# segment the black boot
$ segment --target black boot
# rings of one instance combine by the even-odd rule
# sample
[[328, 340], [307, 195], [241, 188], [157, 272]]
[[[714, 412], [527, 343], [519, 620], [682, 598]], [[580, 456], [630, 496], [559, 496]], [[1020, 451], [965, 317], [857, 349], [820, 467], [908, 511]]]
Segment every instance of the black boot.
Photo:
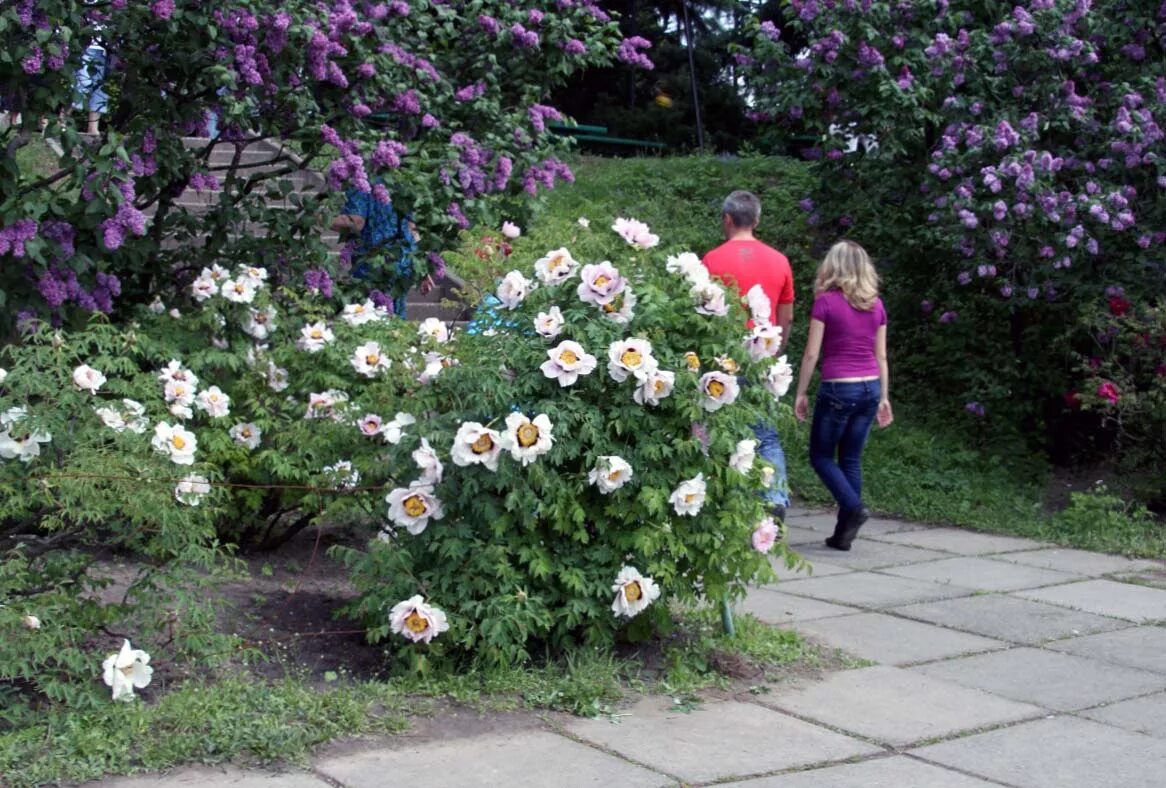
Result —
[[848, 551], [850, 548], [850, 543], [842, 540], [847, 528], [848, 518], [848, 512], [840, 507], [835, 528], [832, 536], [826, 538], [825, 542], [827, 546], [837, 550]]
[[870, 511], [864, 506], [860, 504], [859, 508], [850, 513], [845, 524], [845, 528], [839, 539], [842, 549], [849, 550], [859, 531], [862, 526], [870, 517]]

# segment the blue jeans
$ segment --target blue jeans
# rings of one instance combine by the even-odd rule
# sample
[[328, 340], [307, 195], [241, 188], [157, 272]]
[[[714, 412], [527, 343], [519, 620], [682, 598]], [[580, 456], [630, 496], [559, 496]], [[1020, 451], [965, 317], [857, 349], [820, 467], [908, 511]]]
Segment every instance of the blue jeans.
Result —
[[780, 443], [776, 429], [769, 425], [761, 423], [753, 426], [753, 430], [758, 442], [756, 453], [764, 460], [774, 466], [775, 472], [772, 485], [763, 492], [763, 497], [770, 505], [788, 507], [790, 502], [789, 496], [786, 463], [785, 455]]
[[810, 462], [816, 473], [838, 503], [841, 514], [857, 510], [862, 504], [861, 455], [877, 412], [881, 393], [879, 380], [858, 382], [823, 382], [819, 388], [813, 415], [809, 448]]

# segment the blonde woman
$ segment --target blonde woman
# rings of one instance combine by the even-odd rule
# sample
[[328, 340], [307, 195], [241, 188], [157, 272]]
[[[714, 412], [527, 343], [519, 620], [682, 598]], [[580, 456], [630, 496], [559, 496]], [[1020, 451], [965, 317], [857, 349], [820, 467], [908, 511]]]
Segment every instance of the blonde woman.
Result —
[[809, 454], [813, 468], [840, 506], [834, 534], [825, 541], [830, 548], [848, 551], [862, 525], [870, 516], [862, 501], [861, 455], [873, 421], [885, 428], [894, 420], [889, 397], [889, 374], [886, 350], [886, 311], [878, 294], [879, 278], [865, 250], [857, 243], [843, 240], [832, 246], [819, 268], [815, 286], [815, 300], [796, 393], [795, 416], [803, 422], [809, 416], [808, 387], [820, 357], [823, 365], [811, 426]]

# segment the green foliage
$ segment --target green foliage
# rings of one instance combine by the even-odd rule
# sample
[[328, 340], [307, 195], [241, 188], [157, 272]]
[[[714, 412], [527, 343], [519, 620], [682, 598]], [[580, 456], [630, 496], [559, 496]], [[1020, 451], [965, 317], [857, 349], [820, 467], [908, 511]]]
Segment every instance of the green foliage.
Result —
[[1166, 558], [1166, 528], [1149, 513], [1144, 506], [1126, 501], [1109, 491], [1104, 483], [1098, 482], [1091, 491], [1071, 493], [1069, 506], [1055, 516], [1037, 533], [1043, 536], [1051, 536], [1078, 548], [1155, 558]]

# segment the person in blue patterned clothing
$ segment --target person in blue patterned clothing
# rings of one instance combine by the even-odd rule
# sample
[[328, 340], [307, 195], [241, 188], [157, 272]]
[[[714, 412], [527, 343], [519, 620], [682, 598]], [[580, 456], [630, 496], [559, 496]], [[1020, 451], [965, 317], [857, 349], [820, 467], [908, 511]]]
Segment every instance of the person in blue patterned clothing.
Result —
[[381, 203], [372, 194], [350, 189], [346, 191], [346, 202], [341, 214], [332, 221], [332, 229], [338, 232], [358, 235], [352, 239], [352, 278], [368, 281], [372, 287], [385, 291], [393, 299], [394, 314], [405, 319], [407, 293], [416, 285], [423, 295], [435, 286], [431, 275], [418, 280], [412, 259], [417, 249], [417, 228], [410, 216], [400, 217], [390, 203]]

